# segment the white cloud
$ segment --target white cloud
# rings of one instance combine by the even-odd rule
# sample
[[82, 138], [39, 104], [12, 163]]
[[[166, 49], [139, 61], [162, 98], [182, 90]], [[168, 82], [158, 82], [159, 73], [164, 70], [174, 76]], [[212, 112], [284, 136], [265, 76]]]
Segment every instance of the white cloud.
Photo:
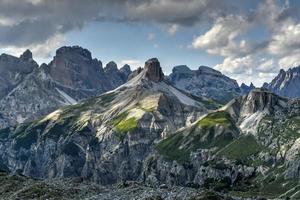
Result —
[[214, 54], [224, 56], [231, 56], [243, 52], [248, 51], [248, 44], [245, 40], [237, 41], [236, 40], [237, 37], [246, 32], [246, 31], [251, 25], [247, 23], [245, 19], [241, 16], [235, 15], [231, 15], [224, 18], [218, 18], [214, 25], [205, 33], [195, 38], [192, 43], [193, 48], [205, 50], [208, 54]]
[[151, 32], [152, 33], [148, 33], [148, 38], [147, 36], [148, 40], [151, 40], [155, 39], [156, 35], [155, 34]]
[[[254, 82], [258, 85], [264, 81], [272, 79], [274, 74], [278, 72], [280, 67], [285, 69], [300, 65], [300, 34], [299, 11], [289, 8], [289, 1], [282, 5], [273, 0], [265, 0], [260, 3], [257, 9], [247, 13], [247, 12], [234, 15], [229, 15], [217, 18], [211, 28], [204, 33], [194, 38], [192, 42], [192, 47], [207, 52], [207, 53], [220, 56], [224, 58], [223, 62], [215, 66], [216, 69], [232, 77], [236, 77], [240, 81], [246, 81], [254, 78]], [[262, 34], [259, 32], [257, 30], [262, 31]]]
[[126, 64], [130, 65], [131, 69], [135, 69], [139, 67], [143, 66], [143, 64], [140, 60], [132, 59], [124, 59], [126, 60], [122, 60], [118, 63], [122, 64], [119, 66], [122, 66]]
[[270, 53], [277, 55], [283, 55], [291, 53], [291, 52], [296, 50], [300, 51], [300, 39], [299, 41], [300, 35], [300, 23], [298, 24], [287, 24], [281, 28], [280, 32], [275, 34], [273, 37], [268, 49], [269, 49]]
[[273, 59], [265, 60], [267, 59], [263, 59], [257, 64], [257, 68], [256, 71], [262, 72], [266, 73], [274, 71], [274, 66], [276, 66], [275, 63]]
[[179, 25], [175, 24], [172, 24], [170, 27], [169, 25], [168, 32], [170, 35], [175, 35], [176, 33], [179, 29]]
[[13, 55], [18, 56], [22, 54], [26, 49], [30, 49], [32, 52], [34, 57], [40, 58], [43, 59], [50, 58], [53, 51], [54, 50], [60, 47], [65, 40], [65, 39], [64, 35], [58, 34], [59, 35], [55, 35], [47, 40], [45, 43], [40, 43], [40, 44], [24, 46], [20, 47], [16, 46], [7, 46], [0, 48], [4, 52]]
[[253, 82], [256, 86], [260, 87], [265, 82], [266, 82], [270, 81], [279, 70], [279, 68], [274, 65], [274, 60], [272, 59], [262, 59], [257, 56], [253, 56], [249, 55], [248, 56], [235, 58], [228, 57], [224, 59], [223, 63], [216, 65], [214, 68], [231, 77], [234, 78], [240, 83], [244, 82], [249, 84], [249, 83]]
[[239, 74], [250, 73], [250, 72], [254, 63], [254, 62], [253, 58], [250, 56], [244, 56], [246, 57], [237, 58], [233, 58], [229, 57], [225, 58], [222, 64], [219, 64], [215, 66], [215, 69], [227, 74]]
[[278, 63], [280, 67], [280, 68], [285, 69], [285, 70], [289, 68], [294, 67], [300, 66], [300, 51], [299, 53], [291, 54], [293, 55], [288, 55], [284, 57], [281, 58]]

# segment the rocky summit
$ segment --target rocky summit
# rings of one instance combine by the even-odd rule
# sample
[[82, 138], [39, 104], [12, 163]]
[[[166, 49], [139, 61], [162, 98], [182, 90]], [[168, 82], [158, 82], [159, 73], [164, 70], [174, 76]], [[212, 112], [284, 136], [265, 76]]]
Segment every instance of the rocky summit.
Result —
[[251, 82], [249, 86], [244, 83], [242, 83], [240, 87], [241, 93], [243, 95], [247, 94], [251, 91], [256, 88], [252, 82]]
[[205, 66], [201, 66], [196, 70], [192, 70], [185, 65], [181, 65], [173, 68], [172, 73], [168, 77], [169, 81], [176, 87], [180, 89], [190, 93], [196, 96], [210, 98], [215, 100], [221, 103], [226, 103], [235, 97], [240, 95], [241, 93], [240, 89], [236, 81], [224, 75], [220, 72], [211, 68]]
[[145, 73], [145, 77], [146, 77], [150, 80], [155, 82], [159, 82], [163, 80], [164, 79], [164, 75], [160, 66], [160, 64], [157, 58], [153, 58], [149, 60], [145, 63], [145, 69], [144, 67]]
[[300, 96], [299, 83], [300, 85], [300, 65], [299, 67], [291, 68], [286, 71], [282, 69], [280, 71], [278, 75], [269, 83], [265, 83], [262, 88], [265, 88], [277, 94], [285, 97], [294, 98], [299, 98]]
[[87, 50], [77, 46], [72, 47], [63, 47], [57, 50], [56, 54], [53, 59], [49, 64], [43, 64], [39, 67], [33, 59], [32, 54], [28, 49], [19, 58], [4, 54], [0, 56], [0, 71], [1, 75], [0, 80], [0, 127], [4, 127], [31, 120], [36, 119], [66, 105], [74, 104], [84, 99], [98, 95], [115, 88], [126, 82], [131, 72], [129, 65], [119, 70], [115, 64], [114, 70], [103, 69], [102, 64], [99, 60], [93, 59], [91, 53]]

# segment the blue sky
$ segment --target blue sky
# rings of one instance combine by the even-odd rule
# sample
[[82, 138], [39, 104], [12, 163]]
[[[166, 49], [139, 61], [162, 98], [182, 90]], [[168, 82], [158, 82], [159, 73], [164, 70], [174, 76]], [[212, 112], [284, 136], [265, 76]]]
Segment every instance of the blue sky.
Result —
[[18, 55], [28, 48], [32, 51], [36, 60], [40, 63], [50, 61], [54, 55], [57, 48], [66, 45], [78, 45], [90, 50], [94, 57], [102, 61], [104, 65], [110, 61], [115, 61], [120, 67], [127, 62], [134, 68], [144, 65], [145, 60], [156, 56], [160, 61], [165, 74], [169, 74], [173, 66], [184, 64], [195, 70], [202, 65], [211, 67], [235, 79], [240, 83], [244, 82], [248, 84], [252, 82], [259, 87], [265, 82], [271, 81], [281, 68], [286, 69], [300, 65], [300, 1], [294, 0], [246, 0], [242, 1], [230, 0], [143, 0], [139, 1], [131, 0], [62, 0], [58, 1], [46, 0], [25, 0], [21, 2], [17, 0], [0, 1], [0, 52]]
[[86, 26], [85, 29], [73, 31], [67, 35], [65, 45], [80, 45], [90, 50], [93, 54], [93, 56], [99, 59], [105, 64], [112, 60], [116, 62], [121, 66], [128, 61], [134, 67], [143, 66], [146, 60], [152, 57], [158, 57], [166, 74], [171, 73], [173, 66], [184, 64], [189, 66], [194, 69], [195, 69], [202, 65], [214, 66], [222, 61], [221, 57], [210, 55], [190, 47], [191, 43], [196, 31], [198, 32], [202, 27], [186, 27], [174, 34], [171, 34], [164, 28], [152, 23], [142, 24], [127, 24], [115, 22], [98, 23], [94, 22]]

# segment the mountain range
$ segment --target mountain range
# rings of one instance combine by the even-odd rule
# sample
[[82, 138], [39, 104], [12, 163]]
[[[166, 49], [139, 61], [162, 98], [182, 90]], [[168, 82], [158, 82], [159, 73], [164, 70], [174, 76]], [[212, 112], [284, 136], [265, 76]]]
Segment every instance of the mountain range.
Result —
[[[277, 80], [285, 80], [293, 74], [293, 81], [281, 81], [281, 85], [287, 86], [296, 82], [298, 69], [290, 69], [294, 72], [281, 72], [270, 84], [266, 84], [261, 89], [245, 85], [238, 86], [237, 82], [210, 68], [202, 66], [197, 70], [192, 70], [185, 66], [177, 66], [169, 76], [165, 76], [158, 60], [154, 57], [145, 62], [145, 66], [132, 72], [127, 64], [119, 70], [116, 64], [111, 62], [103, 69], [100, 61], [92, 58], [90, 52], [79, 47], [63, 47], [57, 51], [52, 62], [38, 66], [32, 58], [32, 54], [28, 50], [19, 58], [6, 55], [0, 56], [0, 69], [4, 75], [1, 80], [6, 85], [1, 85], [1, 113], [2, 121], [9, 121], [4, 128], [0, 130], [0, 170], [40, 180], [56, 180], [63, 181], [80, 179], [80, 183], [93, 183], [105, 186], [129, 187], [122, 191], [122, 199], [131, 198], [133, 188], [142, 187], [143, 194], [150, 194], [151, 188], [155, 188], [162, 198], [160, 189], [170, 190], [180, 187], [185, 191], [195, 193], [190, 189], [196, 189], [202, 194], [210, 190], [214, 199], [252, 199], [267, 198], [271, 199], [300, 198], [299, 190], [300, 162], [299, 152], [300, 148], [300, 100], [279, 95], [271, 89]], [[210, 199], [199, 195], [190, 199]], [[53, 188], [54, 182], [49, 182], [46, 188]], [[10, 180], [9, 175], [3, 175], [5, 180]], [[5, 67], [5, 63], [13, 63], [9, 67]], [[23, 181], [38, 184], [29, 179]]]
[[63, 47], [57, 50], [53, 60], [48, 64], [43, 64], [40, 66], [32, 59], [32, 53], [28, 50], [18, 58], [10, 55], [2, 54], [0, 57], [1, 86], [0, 84], [0, 127], [4, 127], [36, 119], [57, 109], [63, 106], [77, 103], [78, 101], [92, 97], [113, 89], [126, 82], [131, 70], [127, 64], [119, 70], [114, 62], [109, 63], [103, 69], [101, 61], [92, 58], [91, 53], [87, 50], [77, 46], [72, 47]]

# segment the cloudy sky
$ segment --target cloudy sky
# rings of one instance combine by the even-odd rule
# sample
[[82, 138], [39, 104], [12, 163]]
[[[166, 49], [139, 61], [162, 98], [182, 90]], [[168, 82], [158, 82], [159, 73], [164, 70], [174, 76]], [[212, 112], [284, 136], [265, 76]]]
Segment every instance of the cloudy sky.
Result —
[[127, 63], [134, 67], [142, 66], [145, 60], [151, 57], [158, 57], [166, 74], [170, 73], [174, 65], [186, 64], [191, 68], [196, 69], [201, 65], [206, 65], [219, 70], [223, 73], [242, 82], [248, 83], [253, 82], [258, 86], [274, 77], [281, 68], [286, 69], [300, 64], [300, 0], [294, 0], [21, 0], [0, 0], [0, 53], [8, 53], [18, 55], [27, 48], [33, 51], [35, 59], [39, 62], [49, 62], [54, 54], [56, 49], [64, 45], [79, 45], [90, 50], [94, 56], [106, 63], [113, 60], [120, 65]]

